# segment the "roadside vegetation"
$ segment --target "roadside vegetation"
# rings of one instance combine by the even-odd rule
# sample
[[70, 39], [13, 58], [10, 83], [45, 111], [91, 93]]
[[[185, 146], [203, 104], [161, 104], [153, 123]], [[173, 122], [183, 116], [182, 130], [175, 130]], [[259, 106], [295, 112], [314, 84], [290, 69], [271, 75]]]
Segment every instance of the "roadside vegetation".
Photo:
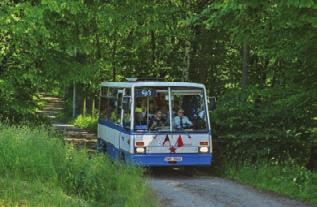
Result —
[[311, 203], [317, 204], [317, 172], [313, 172], [308, 170], [303, 166], [299, 166], [293, 162], [284, 163], [274, 162], [271, 163], [267, 162], [260, 163], [254, 164], [247, 163], [237, 166], [233, 164], [226, 166], [225, 176], [238, 181], [244, 183], [254, 186], [259, 189], [275, 192], [282, 195], [295, 198]]
[[214, 142], [215, 156], [215, 167], [221, 167], [218, 170], [220, 175], [257, 187], [259, 189], [276, 192], [283, 195], [295, 198], [312, 203], [317, 203], [317, 171], [313, 172], [312, 163], [314, 160], [313, 149], [316, 136], [316, 132], [313, 119], [312, 106], [313, 97], [307, 96], [305, 91], [295, 93], [294, 89], [285, 89], [283, 92], [278, 89], [276, 91], [258, 90], [250, 88], [247, 93], [247, 98], [244, 91], [231, 91], [219, 99], [217, 110], [212, 113], [213, 121], [215, 144]]
[[73, 120], [74, 125], [78, 126], [80, 128], [85, 129], [91, 132], [97, 132], [97, 116], [95, 115], [78, 115], [80, 116], [76, 117], [74, 121]]
[[111, 162], [103, 155], [88, 155], [86, 150], [75, 150], [68, 146], [63, 144], [62, 139], [52, 132], [43, 128], [31, 128], [26, 126], [14, 127], [0, 124], [0, 171], [1, 175], [0, 182], [0, 205], [7, 206], [119, 206], [154, 206], [155, 202], [142, 176], [142, 170]]

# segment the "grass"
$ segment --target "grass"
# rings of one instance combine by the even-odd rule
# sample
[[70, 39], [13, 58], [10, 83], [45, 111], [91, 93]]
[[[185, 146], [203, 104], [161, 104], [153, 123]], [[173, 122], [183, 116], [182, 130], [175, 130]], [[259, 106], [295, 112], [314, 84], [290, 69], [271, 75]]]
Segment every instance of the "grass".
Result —
[[54, 185], [46, 183], [42, 183], [41, 181], [25, 181], [17, 179], [9, 178], [1, 178], [0, 181], [1, 190], [0, 193], [0, 206], [75, 206], [93, 206], [94, 203], [79, 198], [75, 196], [70, 196], [65, 193], [61, 187]]
[[282, 195], [291, 197], [299, 199], [310, 203], [317, 204], [317, 172], [312, 172], [303, 167], [297, 165], [293, 162], [289, 162], [281, 163], [276, 162], [271, 164], [266, 163], [250, 164], [247, 163], [238, 167], [231, 167], [234, 165], [229, 165], [225, 171], [225, 175], [230, 178], [238, 181], [244, 183], [254, 186], [260, 189], [271, 191], [275, 192]]
[[24, 126], [16, 127], [11, 127], [0, 124], [0, 174], [2, 175], [0, 179], [0, 206], [114, 206], [128, 206], [130, 207], [155, 206], [156, 204], [154, 199], [142, 176], [142, 172], [139, 168], [130, 167], [109, 161], [104, 155], [88, 155], [86, 150], [76, 150], [64, 145], [61, 139], [49, 130], [45, 129], [44, 127], [32, 128]]

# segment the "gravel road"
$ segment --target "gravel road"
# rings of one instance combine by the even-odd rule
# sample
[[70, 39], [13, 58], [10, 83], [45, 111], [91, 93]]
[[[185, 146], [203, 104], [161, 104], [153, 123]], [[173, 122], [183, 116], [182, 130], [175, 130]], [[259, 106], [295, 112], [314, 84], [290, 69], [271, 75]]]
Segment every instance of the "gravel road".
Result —
[[150, 185], [160, 200], [160, 207], [214, 207], [294, 207], [307, 207], [311, 206], [298, 201], [278, 196], [273, 193], [262, 192], [253, 188], [252, 187], [236, 183], [236, 182], [217, 177], [188, 174], [180, 172], [171, 172], [171, 170], [164, 171], [160, 170], [159, 173], [155, 173], [151, 175], [149, 181]]

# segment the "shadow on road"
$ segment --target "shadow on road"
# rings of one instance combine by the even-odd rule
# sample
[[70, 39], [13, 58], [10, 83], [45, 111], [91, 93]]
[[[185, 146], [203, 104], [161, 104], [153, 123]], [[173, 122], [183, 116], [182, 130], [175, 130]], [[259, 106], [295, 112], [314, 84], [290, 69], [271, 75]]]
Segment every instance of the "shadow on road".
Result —
[[219, 176], [219, 174], [215, 167], [153, 167], [149, 168], [145, 168], [145, 175], [156, 178], [184, 178], [189, 177], [187, 178], [194, 177], [208, 177]]

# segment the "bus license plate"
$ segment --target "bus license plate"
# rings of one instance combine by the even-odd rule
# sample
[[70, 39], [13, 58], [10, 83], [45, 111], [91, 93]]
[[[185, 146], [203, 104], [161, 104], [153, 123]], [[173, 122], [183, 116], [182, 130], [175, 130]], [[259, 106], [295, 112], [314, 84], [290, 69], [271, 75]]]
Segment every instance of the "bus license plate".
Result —
[[182, 157], [165, 157], [165, 159], [163, 160], [168, 161], [182, 161]]

